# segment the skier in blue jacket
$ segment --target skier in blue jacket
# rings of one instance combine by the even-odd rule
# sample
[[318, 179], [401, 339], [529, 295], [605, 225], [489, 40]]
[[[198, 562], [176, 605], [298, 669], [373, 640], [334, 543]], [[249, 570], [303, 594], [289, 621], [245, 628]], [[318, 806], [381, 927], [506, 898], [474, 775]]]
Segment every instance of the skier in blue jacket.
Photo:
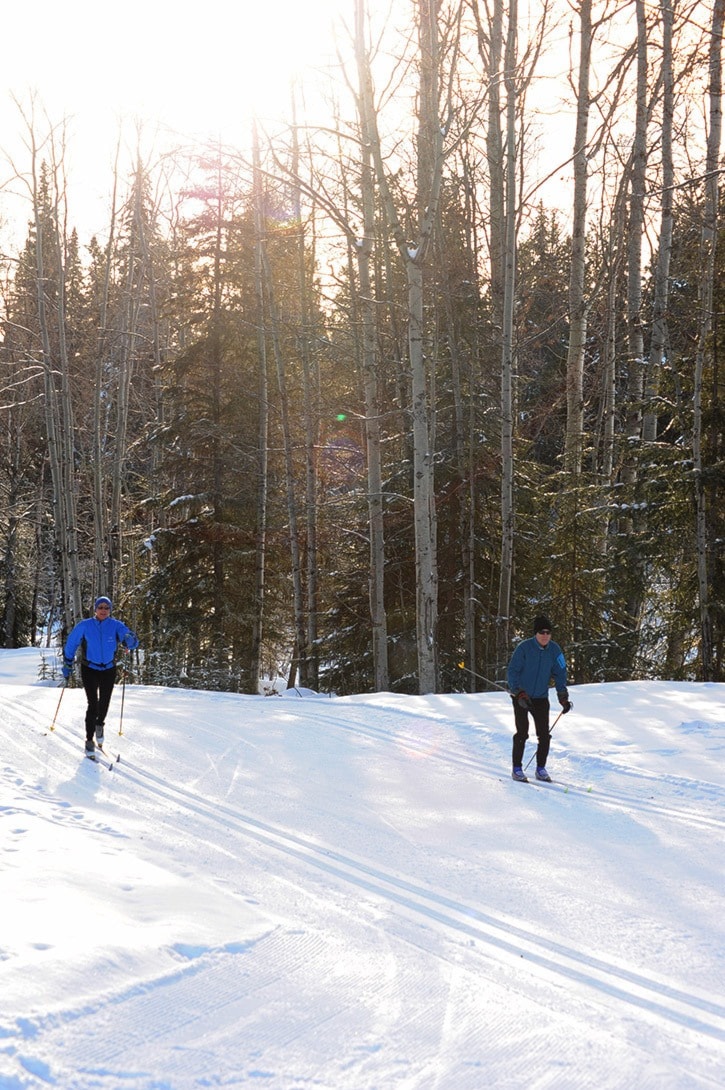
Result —
[[534, 636], [521, 642], [515, 649], [508, 666], [508, 687], [512, 697], [516, 730], [513, 740], [512, 760], [513, 764], [512, 779], [528, 782], [522, 767], [524, 752], [529, 730], [528, 714], [532, 715], [538, 737], [536, 779], [550, 781], [546, 766], [550, 743], [548, 690], [552, 679], [556, 688], [558, 699], [564, 714], [571, 709], [567, 686], [566, 662], [561, 647], [551, 639], [552, 625], [546, 616], [540, 615], [534, 619]]
[[62, 671], [64, 678], [69, 679], [72, 673], [76, 652], [81, 649], [81, 676], [87, 699], [87, 709], [85, 719], [86, 741], [86, 755], [91, 756], [95, 753], [94, 734], [99, 747], [104, 743], [104, 725], [116, 677], [116, 657], [120, 645], [132, 650], [139, 646], [138, 638], [124, 623], [111, 616], [112, 602], [107, 596], [99, 596], [94, 603], [94, 615], [79, 622], [74, 627], [67, 638], [64, 649], [64, 665]]

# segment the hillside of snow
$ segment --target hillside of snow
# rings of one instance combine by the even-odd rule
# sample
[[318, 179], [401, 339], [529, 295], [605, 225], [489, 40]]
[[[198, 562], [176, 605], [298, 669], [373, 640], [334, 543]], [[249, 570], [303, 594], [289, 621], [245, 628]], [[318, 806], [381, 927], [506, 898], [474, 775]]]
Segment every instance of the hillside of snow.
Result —
[[0, 650], [0, 1090], [187, 1090], [248, 1087], [257, 1090], [688, 1090], [722, 1087], [725, 1069], [725, 685], [654, 682], [571, 687], [574, 710], [556, 723], [549, 765], [555, 784], [515, 784], [510, 778], [512, 704], [505, 694], [410, 697], [381, 694], [332, 699], [294, 692], [268, 698], [130, 686], [115, 690], [106, 732], [113, 767], [83, 758], [84, 692], [52, 683], [37, 681], [40, 652]]

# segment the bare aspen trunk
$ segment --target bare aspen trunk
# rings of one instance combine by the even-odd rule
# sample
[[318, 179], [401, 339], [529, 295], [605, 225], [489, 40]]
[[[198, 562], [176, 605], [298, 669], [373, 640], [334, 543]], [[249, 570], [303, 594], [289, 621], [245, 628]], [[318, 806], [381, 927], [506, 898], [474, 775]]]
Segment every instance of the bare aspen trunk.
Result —
[[122, 325], [119, 338], [119, 347], [114, 375], [114, 401], [112, 407], [112, 421], [114, 442], [109, 485], [110, 498], [105, 529], [106, 568], [103, 590], [118, 594], [123, 560], [124, 518], [123, 504], [130, 406], [130, 394], [138, 352], [139, 336], [139, 317], [142, 307], [148, 305], [146, 285], [152, 283], [153, 277], [148, 251], [143, 203], [143, 167], [138, 161], [133, 189], [128, 248], [125, 258], [127, 265], [123, 290]]
[[379, 407], [376, 323], [376, 308], [371, 275], [371, 265], [375, 233], [375, 207], [374, 176], [371, 147], [371, 120], [374, 108], [369, 68], [366, 62], [365, 31], [365, 0], [357, 0], [355, 41], [359, 88], [360, 120], [362, 138], [361, 155], [361, 191], [363, 214], [363, 237], [355, 245], [362, 315], [362, 362], [365, 405], [365, 425], [370, 547], [370, 578], [369, 601], [372, 631], [374, 685], [377, 692], [389, 689], [388, 639], [384, 589], [385, 548], [381, 442]]
[[487, 162], [490, 182], [488, 195], [490, 210], [489, 222], [492, 312], [492, 322], [495, 331], [501, 331], [503, 325], [505, 208], [504, 157], [501, 124], [501, 69], [503, 50], [503, 0], [493, 0], [492, 14], [489, 35], [488, 68], [486, 74], [488, 81], [488, 122], [486, 136]]
[[703, 389], [706, 355], [713, 350], [710, 342], [713, 324], [713, 299], [717, 237], [719, 162], [722, 122], [722, 39], [725, 20], [725, 0], [715, 0], [712, 14], [709, 63], [709, 130], [707, 139], [706, 172], [701, 249], [700, 317], [693, 390], [693, 456], [695, 479], [697, 563], [700, 615], [701, 644], [700, 649], [702, 681], [713, 680], [714, 666], [712, 621], [710, 599], [709, 522], [708, 501], [703, 474]]
[[[50, 176], [46, 187], [41, 186], [38, 177], [38, 162], [35, 136], [31, 125], [29, 134], [32, 158], [32, 194], [34, 218], [37, 304], [45, 398], [44, 403], [49, 465], [51, 474], [56, 545], [58, 550], [63, 600], [63, 620], [66, 627], [70, 627], [82, 616], [82, 606], [78, 562], [74, 453], [74, 428], [65, 333], [65, 236], [60, 224], [61, 210], [58, 198], [51, 193], [56, 181], [54, 174]], [[52, 318], [47, 297], [47, 285], [54, 275], [56, 279], [55, 324]]]
[[[144, 294], [139, 296], [138, 305], [148, 307], [148, 322], [147, 327], [152, 347], [154, 385], [153, 390], [152, 415], [159, 424], [163, 421], [164, 407], [160, 386], [165, 347], [158, 302], [158, 282], [160, 271], [154, 259], [152, 223], [142, 213], [138, 218], [138, 244], [144, 278], [143, 284]], [[130, 553], [130, 570], [128, 579], [123, 581], [132, 588], [137, 586], [135, 552]], [[157, 479], [160, 454], [156, 444], [152, 448], [152, 480]], [[135, 630], [137, 625], [136, 617], [138, 606], [138, 601], [135, 595], [131, 603], [130, 620], [131, 625]], [[118, 544], [120, 562], [124, 561], [123, 538], [123, 524], [121, 524]], [[137, 186], [142, 191], [143, 169], [140, 157], [137, 169]]]
[[647, 35], [643, 0], [635, 0], [637, 36], [637, 63], [635, 127], [629, 189], [629, 212], [627, 232], [627, 314], [628, 362], [626, 436], [630, 451], [623, 468], [623, 481], [632, 484], [636, 480], [637, 454], [630, 444], [641, 436], [644, 344], [641, 309], [642, 305], [642, 252], [647, 154], [646, 140], [647, 118]]
[[[475, 436], [475, 397], [466, 398], [464, 386], [467, 379], [469, 392], [474, 380], [471, 360], [480, 358], [479, 351], [461, 333], [461, 322], [455, 306], [455, 281], [446, 254], [447, 241], [442, 231], [436, 249], [436, 260], [445, 272], [440, 288], [441, 305], [445, 313], [447, 346], [451, 371], [450, 377], [453, 412], [452, 448], [455, 452], [455, 520], [459, 549], [462, 596], [461, 602], [463, 625], [465, 683], [471, 692], [477, 691], [476, 626], [475, 547], [476, 474], [475, 461], [478, 452]], [[478, 275], [476, 266], [475, 221], [473, 210], [475, 188], [474, 171], [465, 153], [461, 156], [462, 195], [465, 211], [463, 231], [465, 239], [467, 263], [467, 283], [478, 290]]]
[[108, 521], [106, 532], [107, 562], [104, 591], [116, 593], [122, 556], [124, 467], [126, 459], [126, 441], [128, 425], [129, 401], [135, 333], [134, 311], [138, 301], [133, 298], [133, 287], [127, 280], [126, 289], [126, 302], [124, 318], [124, 328], [121, 334], [121, 345], [115, 369], [114, 443], [110, 482], [110, 499]]
[[[223, 353], [222, 344], [222, 256], [224, 209], [221, 146], [218, 151], [213, 263], [213, 311], [211, 337], [211, 411], [213, 431], [211, 445], [212, 467], [212, 503], [214, 525], [219, 527], [223, 519], [223, 463], [221, 445], [221, 413]], [[220, 678], [225, 676], [229, 668], [225, 635], [227, 627], [226, 618], [225, 558], [221, 534], [216, 532], [212, 547], [214, 613], [217, 619], [216, 666]]]
[[652, 442], [657, 439], [657, 400], [667, 336], [667, 311], [669, 296], [669, 275], [673, 230], [674, 169], [672, 148], [674, 107], [673, 38], [674, 0], [660, 0], [663, 32], [662, 63], [663, 105], [661, 139], [662, 155], [662, 188], [661, 217], [656, 267], [655, 272], [652, 329], [645, 390], [645, 410], [643, 422], [643, 440]]
[[264, 193], [260, 159], [258, 132], [256, 123], [253, 128], [254, 212], [255, 235], [254, 267], [257, 313], [257, 349], [258, 353], [259, 399], [257, 453], [256, 522], [255, 533], [255, 572], [251, 638], [244, 690], [254, 696], [258, 691], [258, 680], [261, 673], [262, 642], [264, 627], [267, 536], [268, 455], [269, 409], [268, 401], [267, 346], [263, 258], [264, 234]]
[[[636, 30], [636, 93], [635, 126], [629, 178], [627, 237], [627, 397], [625, 421], [626, 448], [621, 471], [622, 482], [634, 489], [637, 484], [640, 458], [639, 445], [642, 429], [642, 410], [644, 367], [644, 341], [642, 319], [642, 254], [647, 155], [647, 32], [643, 0], [635, 0]], [[632, 630], [639, 628], [643, 597], [643, 562], [638, 558], [632, 559], [626, 610]], [[622, 531], [627, 534], [639, 527], [646, 516], [633, 507], [630, 516], [622, 522]]]
[[409, 349], [412, 379], [413, 455], [413, 489], [416, 560], [418, 681], [420, 693], [437, 692], [439, 687], [437, 523], [435, 495], [435, 398], [430, 389], [434, 371], [429, 377], [424, 348], [424, 285], [423, 268], [437, 216], [442, 176], [443, 156], [438, 77], [439, 47], [437, 18], [441, 0], [419, 0], [420, 80], [420, 105], [417, 164], [418, 168], [417, 200], [419, 223], [417, 245], [414, 251], [407, 250]]
[[280, 402], [280, 410], [283, 438], [286, 490], [292, 575], [295, 643], [294, 658], [290, 669], [289, 684], [293, 686], [297, 672], [302, 686], [308, 686], [308, 666], [307, 630], [305, 620], [305, 602], [302, 575], [302, 558], [300, 541], [291, 427], [285, 363], [280, 341], [279, 324], [270, 267], [266, 251], [262, 248], [261, 253], [262, 267], [270, 326], [272, 348], [274, 356]]
[[388, 639], [384, 586], [385, 547], [381, 437], [377, 366], [377, 351], [374, 303], [370, 273], [370, 256], [364, 254], [361, 247], [358, 253], [358, 271], [362, 301], [363, 325], [363, 381], [366, 413], [365, 424], [370, 550], [370, 583], [369, 598], [372, 632], [374, 683], [376, 691], [387, 691], [389, 684]]
[[571, 264], [569, 290], [569, 318], [570, 328], [566, 370], [567, 416], [565, 450], [565, 469], [577, 475], [581, 472], [584, 421], [583, 378], [588, 310], [585, 287], [586, 253], [587, 186], [588, 180], [587, 150], [590, 97], [589, 87], [592, 37], [592, 0], [582, 0], [579, 11], [580, 45], [577, 93], [576, 126], [573, 160], [574, 187]]
[[[476, 561], [477, 557], [476, 524], [477, 501], [476, 470], [478, 447], [476, 440], [476, 399], [470, 396], [467, 413], [460, 388], [458, 394], [458, 408], [460, 437], [459, 464], [462, 479], [465, 483], [465, 504], [461, 513], [461, 566], [464, 583], [464, 635], [465, 661], [472, 671], [477, 670], [478, 658], [477, 626]], [[466, 236], [470, 283], [475, 286], [476, 297], [481, 298], [477, 256], [476, 217], [474, 213], [474, 171], [468, 157], [464, 156], [463, 165]], [[478, 324], [472, 348], [472, 360], [481, 359]], [[467, 680], [470, 691], [475, 692], [478, 687], [475, 674], [470, 672]], [[471, 365], [468, 384], [472, 391], [475, 378]]]
[[[607, 486], [613, 483], [615, 464], [616, 410], [616, 389], [617, 313], [616, 300], [619, 265], [619, 260], [615, 253], [610, 252], [610, 265], [607, 282], [607, 332], [603, 357], [602, 447], [600, 460], [601, 468], [601, 478]], [[606, 552], [607, 544], [606, 532], [602, 538], [602, 550]]]
[[108, 524], [106, 510], [105, 482], [102, 457], [103, 445], [105, 405], [103, 395], [103, 380], [108, 324], [108, 308], [112, 258], [115, 238], [117, 181], [118, 177], [117, 162], [114, 177], [110, 230], [106, 250], [103, 290], [100, 305], [96, 351], [95, 380], [93, 394], [93, 429], [92, 448], [93, 452], [92, 479], [94, 541], [93, 545], [94, 565], [94, 585], [100, 593], [113, 593], [112, 579], [107, 567]]
[[[319, 429], [319, 377], [310, 345], [307, 260], [307, 241], [302, 215], [300, 184], [294, 184], [293, 195], [295, 220], [299, 227], [297, 243], [297, 281], [300, 312], [300, 327], [298, 341], [304, 378], [303, 392], [305, 444], [305, 544], [306, 604], [307, 684], [317, 690], [319, 682], [319, 668], [317, 646], [319, 597], [318, 584], [317, 507], [317, 476], [316, 453]], [[296, 119], [296, 103], [292, 100], [292, 157], [291, 170], [293, 178], [299, 178], [299, 137]]]
[[514, 365], [514, 310], [516, 271], [516, 142], [515, 122], [516, 110], [515, 78], [518, 6], [517, 0], [510, 0], [504, 71], [507, 99], [504, 246], [501, 375], [501, 443], [502, 465], [501, 500], [501, 562], [497, 617], [497, 661], [504, 662], [510, 645], [511, 629], [511, 594], [513, 577], [514, 535], [513, 381]]
[[[441, 0], [418, 0], [421, 74], [417, 174], [418, 225], [414, 243], [409, 242], [397, 211], [382, 152], [375, 113], [370, 118], [371, 150], [389, 227], [394, 237], [406, 275], [407, 287], [408, 348], [412, 381], [413, 483], [414, 526], [416, 561], [416, 634], [419, 692], [435, 692], [439, 688], [437, 532], [434, 473], [435, 404], [430, 389], [431, 377], [424, 351], [424, 266], [438, 212], [443, 168], [445, 126], [441, 123], [438, 79], [439, 47], [437, 17]], [[369, 59], [365, 56], [365, 67], [369, 70]]]
[[407, 264], [408, 290], [409, 347], [412, 377], [412, 418], [414, 471], [413, 479], [414, 529], [416, 553], [416, 629], [419, 677], [419, 692], [424, 693], [437, 691], [438, 679], [437, 634], [437, 588], [436, 518], [434, 486], [434, 464], [430, 432], [432, 425], [423, 341], [423, 274], [421, 266], [410, 260]]

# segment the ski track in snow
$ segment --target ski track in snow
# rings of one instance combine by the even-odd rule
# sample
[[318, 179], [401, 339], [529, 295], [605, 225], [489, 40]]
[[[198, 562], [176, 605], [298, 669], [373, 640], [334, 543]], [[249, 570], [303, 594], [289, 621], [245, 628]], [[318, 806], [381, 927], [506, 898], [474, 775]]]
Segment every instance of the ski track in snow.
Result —
[[[513, 926], [510, 920], [493, 918], [478, 907], [458, 902], [325, 846], [313, 843], [283, 828], [275, 827], [220, 803], [208, 804], [201, 795], [124, 760], [121, 771], [174, 806], [182, 806], [207, 822], [231, 830], [285, 855], [398, 905], [477, 942], [484, 948], [486, 955], [519, 964], [521, 959], [560, 982], [564, 979], [594, 990], [619, 1002], [628, 1002], [664, 1019], [723, 1040], [725, 1036], [725, 1005], [671, 988], [659, 980], [647, 978], [593, 959], [590, 954], [561, 947], [549, 938], [533, 936], [530, 927]], [[316, 720], [334, 728], [353, 729], [401, 745], [400, 734], [345, 724], [338, 719], [316, 715]], [[706, 821], [701, 814], [641, 804], [637, 807], [699, 824], [723, 826], [714, 819]], [[437, 751], [434, 755], [439, 761], [465, 765], [485, 775], [500, 777], [485, 766], [465, 756]], [[632, 800], [600, 791], [594, 796], [599, 802], [619, 808], [631, 806]], [[421, 750], [425, 744], [413, 738], [404, 738], [402, 744]], [[592, 797], [590, 790], [569, 788], [574, 793]]]
[[308, 866], [324, 871], [326, 875], [354, 885], [384, 900], [390, 901], [481, 944], [489, 957], [493, 955], [518, 965], [522, 957], [532, 966], [549, 974], [560, 984], [562, 978], [596, 990], [618, 1001], [631, 1003], [663, 1018], [720, 1039], [725, 1039], [725, 1005], [671, 988], [662, 982], [599, 962], [589, 954], [560, 946], [549, 937], [535, 936], [528, 926], [490, 916], [479, 907], [459, 902], [326, 846], [312, 842], [286, 829], [276, 827], [217, 802], [211, 806], [199, 795], [124, 761], [123, 769], [142, 786], [149, 785], [156, 796], [185, 807], [211, 825], [218, 825], [253, 840]]
[[[641, 797], [642, 781], [651, 788], [667, 786], [668, 790], [676, 789], [687, 790], [695, 785], [695, 781], [670, 774], [656, 777], [639, 771], [635, 773], [623, 766], [616, 766], [609, 762], [611, 768], [616, 769], [618, 776], [632, 777], [640, 792], [628, 794], [599, 789], [590, 785], [586, 787], [557, 779], [550, 784], [535, 784], [546, 789], [562, 789], [568, 794], [587, 797], [613, 809], [628, 811], [634, 809], [674, 818], [690, 824], [725, 832], [725, 818], [684, 807], [675, 807]], [[468, 752], [432, 749], [429, 742], [412, 736], [403, 736], [392, 727], [389, 731], [369, 726], [362, 722], [342, 722], [338, 719], [316, 714], [314, 721], [376, 739], [381, 739], [398, 746], [403, 745], [428, 757], [478, 773], [483, 777], [501, 779], [500, 770], [494, 770], [486, 763], [477, 759]], [[725, 800], [725, 791], [717, 785], [710, 785], [697, 780], [698, 791], [708, 791], [713, 805], [722, 805]]]
[[[147, 798], [154, 807], [155, 834], [174, 833], [188, 821], [198, 839], [219, 853], [245, 842], [276, 880], [299, 890], [304, 925], [293, 929], [285, 920], [254, 941], [217, 947], [176, 944], [170, 952], [176, 967], [141, 983], [0, 1028], [0, 1090], [30, 1090], [50, 1086], [66, 1090], [194, 1090], [201, 1087], [268, 1087], [277, 1090], [353, 1087], [363, 1090], [523, 1090], [599, 1090], [630, 1085], [615, 1072], [636, 1071], [639, 1090], [699, 1090], [720, 1085], [716, 1057], [725, 1058], [725, 1003], [623, 965], [612, 964], [554, 938], [540, 927], [451, 895], [322, 840], [275, 823], [174, 780], [172, 759], [164, 775], [123, 756], [112, 769], [86, 762], [88, 772], [114, 791]], [[392, 712], [389, 729], [365, 722], [365, 708], [355, 710], [357, 718], [332, 716], [310, 701], [304, 715], [320, 725], [422, 755], [453, 773], [460, 768], [482, 779], [502, 781], [501, 770], [480, 756], [486, 740], [479, 729], [462, 727], [462, 742], [436, 741], [400, 729], [401, 716]], [[569, 783], [541, 784], [542, 805], [595, 806], [681, 823], [704, 832], [722, 832], [725, 824], [714, 812], [642, 797], [642, 790], [662, 789], [662, 780], [629, 769], [633, 793]], [[24, 816], [43, 808], [49, 821], [87, 827], [92, 833], [124, 840], [107, 824], [17, 776], [9, 764], [2, 770], [3, 800], [13, 791], [14, 799], [0, 814], [18, 820], [6, 852], [17, 851]], [[366, 934], [385, 927], [390, 956], [399, 970], [381, 981], [378, 960], [365, 961]], [[0, 701], [3, 715], [19, 724], [38, 713], [33, 704]], [[327, 909], [340, 926], [316, 928], [313, 901], [323, 895], [335, 903]], [[80, 758], [79, 742], [58, 729], [47, 743]], [[422, 949], [440, 961], [436, 988], [417, 962]], [[722, 808], [723, 789], [697, 782], [698, 793]], [[665, 787], [686, 793], [693, 780], [668, 774]], [[520, 1017], [513, 1035], [506, 996], [514, 991]], [[229, 1025], [242, 1026], [234, 1062], [230, 1060]], [[401, 1004], [399, 981], [401, 966], [410, 988], [409, 1005]], [[653, 1057], [667, 1040], [672, 1051], [661, 1067]], [[621, 1027], [637, 1021], [637, 1036], [622, 1036]], [[553, 1060], [547, 1049], [554, 1029], [559, 1051]], [[462, 1058], [486, 1052], [485, 1067]], [[305, 996], [305, 1004], [290, 1005], [290, 993]], [[614, 1081], [602, 1082], [602, 1071], [610, 1064]], [[33, 808], [21, 804], [24, 791], [33, 795]], [[202, 723], [198, 731], [220, 734]]]

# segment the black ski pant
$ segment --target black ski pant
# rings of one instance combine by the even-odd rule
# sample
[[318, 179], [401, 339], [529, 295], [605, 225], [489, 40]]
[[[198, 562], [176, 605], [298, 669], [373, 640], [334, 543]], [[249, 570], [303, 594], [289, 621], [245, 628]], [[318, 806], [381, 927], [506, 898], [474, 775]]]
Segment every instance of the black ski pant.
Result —
[[116, 667], [100, 670], [95, 669], [87, 665], [81, 665], [81, 676], [88, 703], [85, 719], [86, 741], [92, 741], [97, 727], [102, 727], [106, 717], [116, 676]]
[[517, 700], [513, 697], [513, 703], [516, 732], [513, 738], [512, 761], [514, 767], [522, 767], [525, 746], [529, 732], [529, 713], [533, 719], [538, 740], [538, 745], [536, 757], [538, 767], [545, 767], [548, 756], [550, 745], [549, 717], [550, 707], [548, 697], [541, 698], [531, 698], [532, 708], [531, 712], [519, 706]]

